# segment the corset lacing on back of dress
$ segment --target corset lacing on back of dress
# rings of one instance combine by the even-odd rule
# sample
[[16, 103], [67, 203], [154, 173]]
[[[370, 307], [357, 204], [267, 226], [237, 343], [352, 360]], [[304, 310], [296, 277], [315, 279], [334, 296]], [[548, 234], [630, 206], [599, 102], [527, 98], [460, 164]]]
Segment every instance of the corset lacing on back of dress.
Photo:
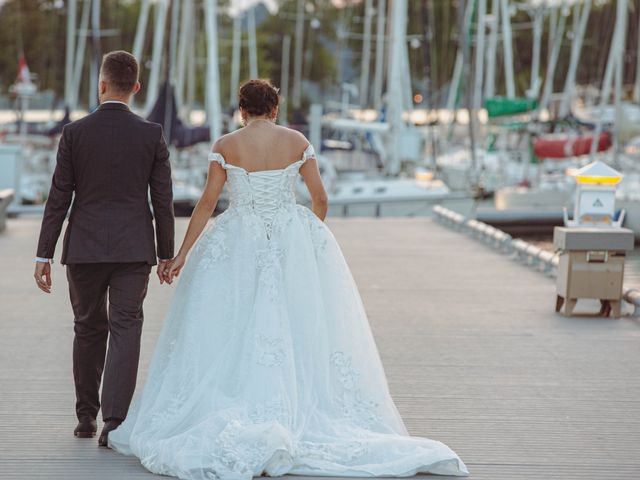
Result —
[[278, 213], [282, 208], [293, 208], [296, 203], [294, 188], [294, 183], [300, 167], [306, 160], [315, 156], [314, 148], [310, 144], [303, 154], [302, 158], [281, 169], [250, 172], [243, 168], [227, 163], [222, 155], [218, 153], [209, 153], [209, 160], [218, 162], [227, 172], [227, 184], [230, 196], [229, 210], [248, 210], [256, 215], [262, 220], [267, 238], [271, 238], [272, 229]]

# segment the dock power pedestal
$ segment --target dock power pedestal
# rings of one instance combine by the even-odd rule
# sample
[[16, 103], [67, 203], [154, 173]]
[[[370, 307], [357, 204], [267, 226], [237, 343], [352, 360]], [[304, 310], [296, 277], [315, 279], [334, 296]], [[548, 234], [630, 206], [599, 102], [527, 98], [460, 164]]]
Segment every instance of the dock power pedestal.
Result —
[[616, 215], [615, 202], [616, 189], [622, 178], [622, 174], [601, 161], [595, 161], [572, 173], [576, 182], [575, 201], [573, 219], [569, 219], [566, 209], [564, 216], [564, 227], [555, 227], [553, 240], [555, 249], [559, 254], [559, 262], [557, 270], [557, 289], [556, 309], [558, 313], [564, 304], [564, 315], [570, 317], [579, 298], [599, 299], [601, 303], [600, 314], [608, 317], [612, 312], [615, 317], [621, 316], [621, 304], [623, 289], [624, 267], [626, 252], [634, 248], [634, 231], [622, 227], [625, 215], [624, 209]]
[[626, 252], [634, 249], [634, 231], [624, 228], [570, 227], [554, 227], [554, 246], [559, 255], [556, 289], [557, 293], [556, 312], [560, 312], [564, 303], [564, 316], [571, 316], [578, 298], [600, 299], [601, 304], [600, 315], [608, 316], [612, 313], [617, 319], [621, 314], [621, 304], [623, 288], [624, 267]]

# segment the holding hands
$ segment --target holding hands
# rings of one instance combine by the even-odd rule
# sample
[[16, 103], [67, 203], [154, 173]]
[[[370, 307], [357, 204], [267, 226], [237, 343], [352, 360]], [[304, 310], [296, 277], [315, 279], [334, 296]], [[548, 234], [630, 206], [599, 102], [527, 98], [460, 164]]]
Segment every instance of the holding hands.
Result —
[[[168, 260], [158, 260], [157, 275], [161, 284], [167, 283], [172, 285], [174, 278], [178, 277], [186, 261], [186, 255], [178, 254], [175, 258]], [[34, 277], [37, 287], [45, 293], [51, 293], [52, 284], [51, 271], [51, 264], [47, 262], [36, 261]]]
[[156, 272], [160, 282], [161, 285], [165, 282], [165, 277], [166, 273], [170, 267], [172, 262], [172, 259], [164, 260], [159, 259], [158, 261], [157, 270]]
[[174, 278], [178, 277], [186, 261], [186, 256], [180, 253], [176, 257], [171, 260], [160, 261], [158, 266], [157, 273], [161, 284], [165, 283], [169, 284], [173, 283]]

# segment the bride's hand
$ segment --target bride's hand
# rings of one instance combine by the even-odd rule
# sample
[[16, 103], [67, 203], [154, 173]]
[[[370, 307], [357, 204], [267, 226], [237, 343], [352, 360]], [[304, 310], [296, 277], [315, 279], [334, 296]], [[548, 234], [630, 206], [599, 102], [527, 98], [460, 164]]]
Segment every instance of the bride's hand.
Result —
[[185, 255], [178, 254], [172, 261], [171, 265], [165, 272], [165, 281], [170, 284], [172, 283], [174, 278], [179, 276], [180, 272], [186, 261]]

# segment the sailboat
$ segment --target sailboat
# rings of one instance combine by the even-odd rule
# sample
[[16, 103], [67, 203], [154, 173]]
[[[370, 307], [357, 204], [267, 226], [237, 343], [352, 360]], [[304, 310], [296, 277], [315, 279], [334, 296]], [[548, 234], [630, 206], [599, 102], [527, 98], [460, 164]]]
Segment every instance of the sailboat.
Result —
[[0, 144], [0, 189], [8, 188], [15, 192], [14, 202], [9, 206], [8, 211], [13, 214], [24, 211], [33, 210], [33, 204], [36, 210], [41, 209], [41, 205], [49, 189], [51, 166], [53, 162], [50, 140], [43, 135], [46, 130], [46, 126], [40, 122], [28, 122], [26, 117], [31, 99], [37, 95], [38, 91], [24, 54], [21, 54], [18, 61], [18, 69], [15, 83], [9, 89], [10, 93], [16, 96], [19, 104], [18, 119], [13, 128], [8, 129], [11, 133], [3, 136], [3, 140]]
[[[624, 0], [616, 4], [616, 20], [598, 106], [581, 106], [573, 104], [575, 89], [574, 81], [580, 48], [591, 1], [582, 2], [582, 10], [575, 13], [579, 16], [578, 31], [573, 39], [571, 61], [558, 114], [578, 122], [579, 126], [568, 132], [539, 135], [534, 144], [534, 152], [542, 159], [548, 159], [546, 164], [555, 163], [568, 172], [597, 159], [607, 163], [624, 167], [625, 176], [616, 193], [618, 207], [626, 209], [625, 225], [636, 232], [636, 236], [640, 237], [640, 197], [637, 193], [640, 185], [638, 159], [634, 154], [633, 144], [626, 150], [622, 148], [623, 143], [640, 134], [640, 107], [622, 101], [622, 79], [627, 28], [628, 3]], [[561, 206], [571, 207], [573, 183], [567, 175], [564, 181], [558, 182], [557, 195], [549, 195], [545, 190], [544, 179], [531, 188], [518, 192], [513, 189], [506, 188], [496, 194], [496, 205], [501, 199], [504, 210], [512, 209], [524, 204], [532, 205], [532, 199], [537, 199], [539, 208], [556, 209]], [[614, 98], [613, 104], [609, 104], [612, 93]], [[553, 77], [548, 77], [547, 82], [549, 85]], [[576, 3], [576, 9], [581, 6]]]
[[[365, 2], [365, 16], [362, 69], [360, 86], [361, 92], [354, 88], [360, 99], [360, 106], [350, 105], [345, 95], [338, 116], [328, 113], [323, 115], [321, 106], [313, 106], [311, 115], [310, 138], [313, 144], [331, 147], [332, 141], [322, 141], [322, 129], [340, 133], [341, 137], [348, 136], [366, 139], [367, 149], [375, 159], [375, 164], [356, 168], [341, 169], [335, 164], [336, 176], [328, 190], [330, 209], [328, 214], [342, 216], [398, 216], [431, 215], [431, 207], [442, 203], [457, 210], [468, 210], [474, 200], [468, 192], [454, 192], [440, 179], [434, 178], [433, 172], [426, 168], [424, 160], [425, 133], [407, 121], [412, 107], [406, 32], [408, 4], [406, 0], [395, 0], [391, 6], [389, 21], [390, 36], [386, 42], [388, 61], [384, 116], [375, 121], [363, 121], [348, 113], [366, 107], [368, 96], [362, 85], [368, 85], [369, 59], [366, 53], [370, 48], [371, 35], [372, 1]], [[376, 71], [378, 78], [374, 83], [374, 105], [381, 107], [383, 95], [379, 79], [384, 55], [386, 14], [383, 9], [378, 11], [376, 39]], [[329, 158], [336, 157], [334, 148], [321, 148], [321, 154], [326, 151]]]

